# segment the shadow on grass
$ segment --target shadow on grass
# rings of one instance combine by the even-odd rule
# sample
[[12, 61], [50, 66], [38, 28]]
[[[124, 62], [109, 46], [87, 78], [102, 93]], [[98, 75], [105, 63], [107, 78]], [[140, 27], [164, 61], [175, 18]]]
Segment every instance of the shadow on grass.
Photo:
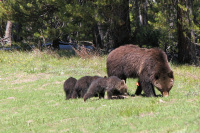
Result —
[[[144, 94], [137, 95], [128, 93], [128, 96], [133, 97], [139, 96], [146, 97], [146, 95]], [[157, 97], [162, 97], [162, 95], [160, 94], [158, 95], [155, 96]]]

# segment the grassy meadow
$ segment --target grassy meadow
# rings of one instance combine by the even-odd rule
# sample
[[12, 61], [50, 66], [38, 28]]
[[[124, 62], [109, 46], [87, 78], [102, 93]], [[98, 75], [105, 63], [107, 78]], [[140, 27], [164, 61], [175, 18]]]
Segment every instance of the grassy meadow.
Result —
[[[65, 97], [63, 89], [63, 84], [66, 79], [72, 76], [78, 79], [83, 76], [90, 75], [106, 76], [106, 60], [107, 56], [95, 56], [90, 58], [84, 59], [74, 56], [70, 56], [66, 53], [62, 52], [58, 53], [52, 52], [41, 52], [36, 50], [31, 52], [8, 52], [0, 51], [0, 133], [9, 133], [14, 132], [18, 133], [23, 132], [56, 132], [91, 133], [95, 132], [100, 133], [130, 133], [134, 132], [147, 133], [163, 132], [161, 133], [172, 132], [176, 132], [180, 133], [189, 132], [200, 132], [200, 68], [193, 66], [171, 64], [175, 77], [175, 82], [174, 86], [170, 92], [170, 96], [166, 98], [162, 97], [150, 98], [139, 96], [123, 99], [113, 100], [93, 98], [85, 102], [81, 99], [65, 100]], [[128, 79], [127, 84], [129, 93], [134, 94], [136, 87], [136, 79]], [[160, 94], [160, 92], [156, 90], [156, 95]]]

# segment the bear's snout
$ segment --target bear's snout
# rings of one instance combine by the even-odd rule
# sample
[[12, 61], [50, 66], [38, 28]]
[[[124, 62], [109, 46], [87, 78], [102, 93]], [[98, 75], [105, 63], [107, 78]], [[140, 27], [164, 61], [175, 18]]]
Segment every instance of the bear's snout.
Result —
[[169, 96], [169, 92], [165, 91], [163, 92], [162, 93], [163, 97], [168, 97]]

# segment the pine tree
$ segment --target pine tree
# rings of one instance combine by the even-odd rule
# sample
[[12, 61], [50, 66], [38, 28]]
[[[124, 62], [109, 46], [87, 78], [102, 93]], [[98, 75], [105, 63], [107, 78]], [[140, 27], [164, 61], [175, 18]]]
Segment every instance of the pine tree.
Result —
[[178, 21], [177, 25], [178, 31], [178, 56], [179, 62], [193, 64], [197, 64], [196, 51], [194, 43], [193, 21], [192, 18], [193, 13], [192, 12], [193, 1], [191, 0], [178, 0], [177, 11], [177, 17]]

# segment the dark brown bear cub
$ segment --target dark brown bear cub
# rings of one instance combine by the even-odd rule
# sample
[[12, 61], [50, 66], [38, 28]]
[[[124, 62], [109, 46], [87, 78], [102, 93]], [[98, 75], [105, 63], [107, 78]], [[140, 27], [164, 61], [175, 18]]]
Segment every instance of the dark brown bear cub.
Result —
[[75, 78], [71, 77], [67, 79], [64, 83], [64, 91], [66, 95], [66, 100], [70, 99], [72, 95], [74, 88], [75, 85], [77, 81]]
[[84, 101], [88, 100], [87, 99], [92, 97], [96, 95], [99, 95], [99, 98], [104, 98], [105, 92], [106, 90], [107, 92], [108, 99], [112, 99], [112, 96], [116, 94], [118, 94], [122, 95], [126, 93], [127, 93], [127, 87], [125, 81], [120, 79], [119, 78], [115, 76], [112, 76], [108, 78], [104, 77], [105, 78], [99, 78], [92, 82], [87, 92], [84, 96]]
[[89, 87], [92, 82], [93, 81], [101, 77], [98, 76], [85, 76], [81, 78], [76, 82], [72, 96], [72, 98], [82, 98], [85, 94], [87, 91]]
[[140, 95], [142, 91], [142, 89], [147, 97], [154, 96], [156, 96], [154, 88], [154, 86], [161, 92], [163, 96], [168, 96], [171, 89], [173, 85], [174, 81], [173, 71], [171, 69], [168, 62], [166, 54], [161, 50], [157, 48], [148, 49], [144, 48], [139, 48], [138, 46], [132, 45], [126, 45], [115, 49], [108, 55], [107, 62], [107, 72], [108, 76], [116, 76], [122, 79], [126, 80], [126, 78], [139, 78], [139, 85], [136, 91], [135, 95]]

